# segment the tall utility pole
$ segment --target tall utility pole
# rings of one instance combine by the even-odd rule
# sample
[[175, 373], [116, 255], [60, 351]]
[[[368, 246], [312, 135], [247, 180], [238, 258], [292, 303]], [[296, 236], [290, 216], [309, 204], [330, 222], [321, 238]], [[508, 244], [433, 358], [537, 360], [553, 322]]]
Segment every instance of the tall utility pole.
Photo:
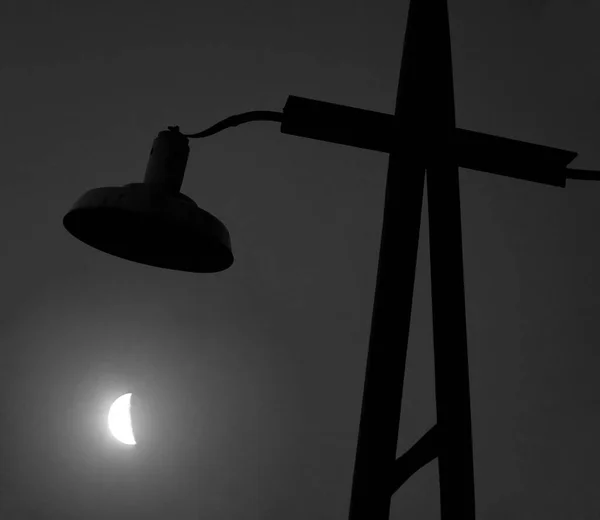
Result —
[[394, 476], [403, 460], [395, 461], [417, 254], [425, 169], [427, 173], [430, 238], [437, 416], [437, 427], [422, 444], [426, 462], [438, 456], [442, 519], [447, 520], [473, 520], [475, 516], [468, 363], [467, 352], [458, 169], [452, 150], [455, 119], [449, 22], [446, 0], [410, 0], [397, 95], [386, 188], [384, 218], [369, 350], [350, 509], [350, 520], [386, 520], [389, 516]]

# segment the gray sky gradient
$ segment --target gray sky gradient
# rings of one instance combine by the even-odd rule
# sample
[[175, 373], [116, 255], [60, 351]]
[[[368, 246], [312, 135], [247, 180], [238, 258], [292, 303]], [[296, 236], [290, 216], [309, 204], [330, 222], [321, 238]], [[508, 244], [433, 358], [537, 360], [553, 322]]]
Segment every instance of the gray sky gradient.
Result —
[[[116, 259], [83, 246], [64, 231], [60, 220], [77, 196], [89, 188], [141, 181], [152, 139], [168, 125], [179, 125], [184, 133], [198, 131], [229, 115], [249, 110], [280, 110], [290, 94], [391, 113], [393, 109], [408, 1], [187, 1], [7, 1], [0, 8], [0, 67], [2, 168], [0, 196], [3, 288], [0, 303], [1, 387], [0, 518], [8, 520], [82, 519], [339, 519], [347, 517], [377, 262], [387, 158], [382, 154], [282, 135], [274, 123], [251, 123], [192, 144], [183, 191], [224, 221], [231, 231], [236, 262], [230, 270], [211, 276], [157, 270]], [[599, 184], [575, 181], [560, 189], [463, 170], [461, 184], [478, 520], [599, 519], [600, 357]], [[600, 169], [600, 61], [599, 3], [590, 1], [450, 0], [457, 126], [580, 152], [573, 167]], [[404, 451], [435, 422], [427, 225], [424, 214], [398, 453]], [[392, 520], [439, 518], [436, 462], [414, 476], [394, 497]], [[106, 434], [105, 417], [112, 398], [133, 390], [141, 412], [138, 450], [121, 449]]]

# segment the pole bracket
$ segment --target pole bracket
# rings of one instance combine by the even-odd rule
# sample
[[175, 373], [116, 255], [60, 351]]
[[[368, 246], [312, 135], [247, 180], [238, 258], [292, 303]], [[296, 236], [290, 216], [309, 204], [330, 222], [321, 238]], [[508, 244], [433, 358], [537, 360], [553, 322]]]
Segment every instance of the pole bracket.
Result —
[[437, 424], [431, 428], [405, 453], [395, 460], [391, 474], [391, 494], [395, 493], [411, 476], [438, 456], [439, 451], [438, 446], [438, 428]]

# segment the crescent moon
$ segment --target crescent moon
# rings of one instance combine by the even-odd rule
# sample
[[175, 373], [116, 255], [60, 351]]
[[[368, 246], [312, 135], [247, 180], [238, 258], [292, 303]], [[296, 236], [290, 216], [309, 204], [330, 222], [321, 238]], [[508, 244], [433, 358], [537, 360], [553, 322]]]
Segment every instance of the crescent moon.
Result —
[[113, 436], [122, 443], [129, 445], [135, 445], [136, 443], [131, 421], [131, 393], [127, 393], [116, 399], [111, 406], [108, 415], [108, 427]]

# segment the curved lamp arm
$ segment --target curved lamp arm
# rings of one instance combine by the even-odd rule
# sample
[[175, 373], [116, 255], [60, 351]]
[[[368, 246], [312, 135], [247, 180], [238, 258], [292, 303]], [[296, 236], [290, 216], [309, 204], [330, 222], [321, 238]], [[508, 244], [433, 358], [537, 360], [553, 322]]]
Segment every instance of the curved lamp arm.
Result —
[[[205, 130], [194, 134], [181, 134], [185, 137], [190, 138], [204, 138], [219, 132], [227, 128], [253, 121], [270, 121], [283, 122], [283, 113], [274, 111], [251, 111], [228, 117]], [[169, 131], [172, 129], [178, 131], [178, 127], [169, 127]]]

